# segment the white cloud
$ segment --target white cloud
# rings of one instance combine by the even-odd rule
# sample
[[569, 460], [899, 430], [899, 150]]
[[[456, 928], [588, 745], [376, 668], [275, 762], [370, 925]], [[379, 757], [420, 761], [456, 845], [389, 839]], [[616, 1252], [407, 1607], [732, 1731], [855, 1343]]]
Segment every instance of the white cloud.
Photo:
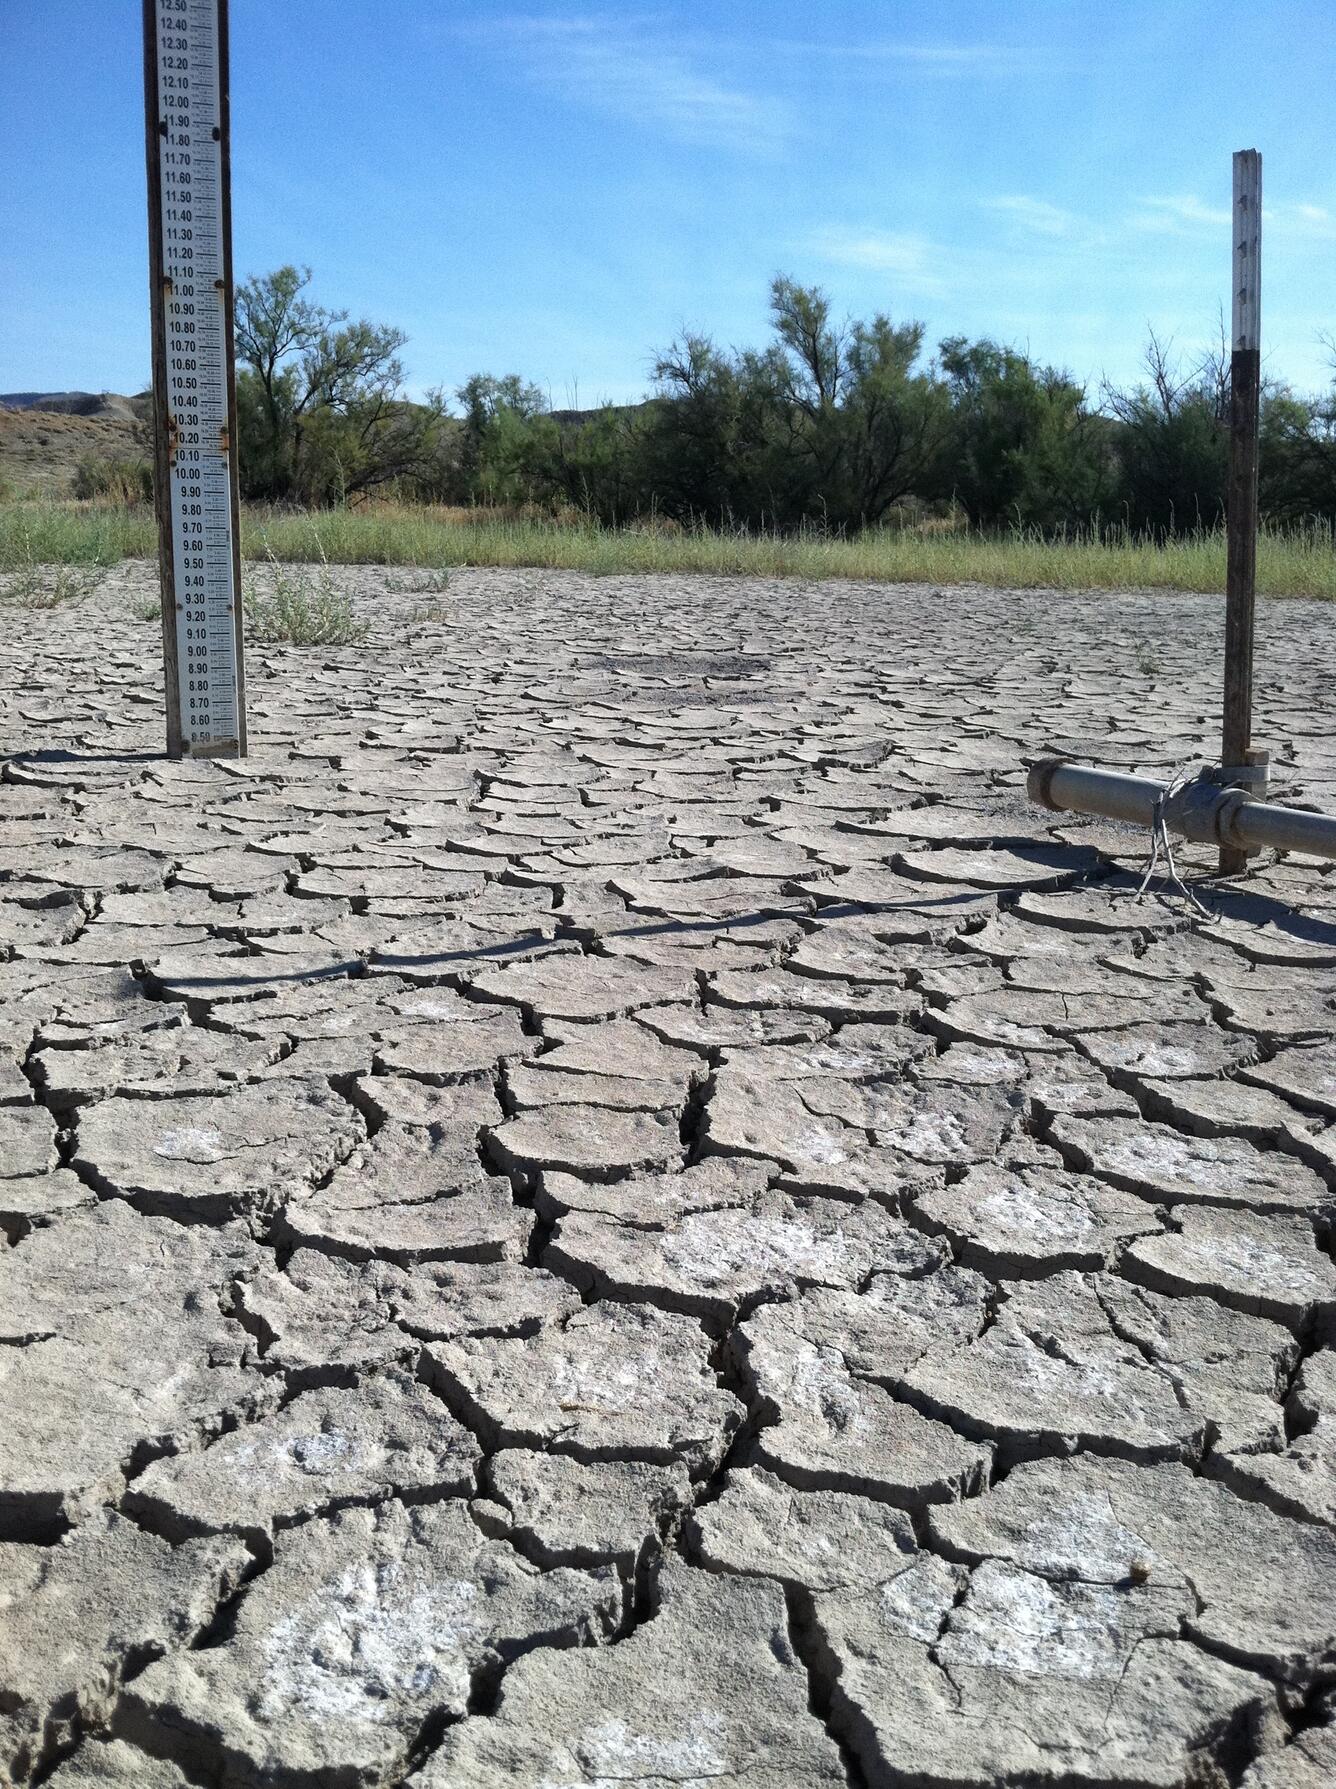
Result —
[[948, 291], [948, 263], [954, 259], [950, 251], [920, 233], [832, 225], [816, 233], [806, 245], [807, 250], [831, 264], [859, 268], [890, 276], [903, 292], [936, 297]]
[[1193, 195], [1148, 197], [1138, 202], [1144, 208], [1130, 218], [1133, 227], [1157, 233], [1174, 234], [1196, 233], [1201, 227], [1226, 228], [1231, 224], [1232, 213], [1229, 207], [1222, 208], [1209, 206]]
[[571, 102], [640, 125], [655, 128], [689, 145], [772, 155], [781, 148], [794, 127], [790, 109], [784, 102], [728, 82], [707, 66], [704, 55], [669, 37], [655, 20], [601, 15], [576, 15], [560, 18], [513, 15], [460, 28], [471, 39], [494, 42], [519, 59], [525, 76]]
[[760, 47], [809, 59], [817, 57], [853, 64], [860, 63], [901, 64], [921, 74], [950, 78], [1044, 76], [1055, 73], [1059, 65], [1051, 50], [1043, 46], [1007, 46], [990, 43], [909, 43], [893, 40], [864, 43], [786, 40], [778, 39]]
[[888, 43], [868, 46], [866, 54], [892, 59], [953, 68], [985, 69], [991, 71], [1012, 71], [1018, 66], [1029, 65], [1035, 52], [991, 44], [916, 44]]
[[[1232, 211], [1230, 207], [1208, 205], [1192, 194], [1173, 197], [1146, 197], [1137, 202], [1143, 208], [1128, 219], [1133, 228], [1153, 233], [1200, 236], [1205, 231], [1224, 233], [1231, 227]], [[1324, 206], [1309, 202], [1288, 201], [1278, 205], [1265, 205], [1263, 222], [1270, 230], [1287, 239], [1310, 241], [1336, 240], [1336, 214]]]
[[864, 270], [887, 277], [898, 297], [958, 300], [962, 291], [990, 292], [999, 304], [1007, 293], [1017, 303], [1051, 305], [1054, 282], [1064, 282], [1096, 264], [1106, 240], [1077, 216], [1040, 200], [1018, 196], [983, 202], [988, 208], [1017, 221], [1022, 238], [954, 243], [938, 240], [916, 230], [896, 231], [869, 225], [833, 224], [817, 231], [798, 246], [800, 251], [832, 265]]
[[1072, 213], [1047, 201], [1027, 195], [1004, 195], [984, 201], [986, 208], [998, 212], [1029, 232], [1051, 238], [1069, 238], [1083, 231], [1082, 221]]
[[1264, 205], [1263, 216], [1264, 224], [1278, 229], [1285, 236], [1301, 240], [1316, 241], [1336, 240], [1336, 216], [1326, 207], [1311, 203], [1296, 202], [1274, 207]]

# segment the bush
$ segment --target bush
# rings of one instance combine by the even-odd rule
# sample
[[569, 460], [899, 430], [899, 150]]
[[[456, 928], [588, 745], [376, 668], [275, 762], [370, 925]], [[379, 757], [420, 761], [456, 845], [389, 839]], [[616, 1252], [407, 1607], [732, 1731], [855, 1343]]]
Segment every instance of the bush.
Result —
[[73, 482], [73, 494], [78, 499], [97, 498], [128, 504], [153, 502], [153, 470], [151, 462], [146, 459], [113, 458], [109, 459], [84, 456], [77, 464]]
[[264, 592], [251, 585], [244, 593], [244, 607], [251, 637], [258, 642], [309, 645], [338, 645], [358, 643], [365, 638], [370, 628], [356, 619], [351, 596], [336, 587], [328, 563], [322, 558], [319, 570], [283, 565], [268, 551], [267, 558], [272, 578], [272, 591]]

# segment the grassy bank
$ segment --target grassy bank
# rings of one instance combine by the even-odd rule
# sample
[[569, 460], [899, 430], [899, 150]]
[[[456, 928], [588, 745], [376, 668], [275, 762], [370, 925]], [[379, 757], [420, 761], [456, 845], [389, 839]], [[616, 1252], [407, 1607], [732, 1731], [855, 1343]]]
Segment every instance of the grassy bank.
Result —
[[[958, 531], [877, 531], [842, 540], [814, 533], [785, 537], [655, 527], [607, 528], [594, 524], [518, 519], [488, 512], [388, 505], [302, 515], [251, 508], [243, 516], [243, 551], [246, 557], [431, 568], [466, 565], [544, 567], [592, 573], [685, 572], [943, 584], [978, 583], [1006, 588], [1223, 590], [1226, 542], [1220, 530], [1207, 530], [1165, 543], [1109, 527], [1096, 534], [1050, 541], [1025, 530], [997, 536]], [[0, 571], [37, 563], [104, 565], [157, 551], [153, 517], [146, 508], [69, 502], [0, 504]], [[1329, 527], [1266, 528], [1259, 543], [1258, 587], [1266, 595], [1336, 598], [1336, 542]]]

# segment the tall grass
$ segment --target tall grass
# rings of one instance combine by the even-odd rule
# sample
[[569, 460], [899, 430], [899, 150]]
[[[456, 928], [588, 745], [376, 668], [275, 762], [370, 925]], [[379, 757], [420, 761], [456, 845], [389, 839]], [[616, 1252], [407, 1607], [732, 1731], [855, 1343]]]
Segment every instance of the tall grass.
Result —
[[[1054, 539], [1024, 528], [993, 535], [961, 530], [880, 530], [840, 539], [814, 531], [791, 535], [761, 535], [654, 524], [613, 529], [588, 520], [558, 522], [497, 512], [385, 504], [301, 514], [252, 507], [243, 513], [243, 554], [252, 559], [442, 568], [464, 565], [566, 569], [592, 574], [680, 572], [1054, 589], [1132, 588], [1211, 592], [1224, 588], [1226, 555], [1223, 531], [1207, 528], [1169, 541], [1110, 526]], [[147, 508], [96, 503], [0, 504], [0, 569], [18, 565], [22, 541], [27, 555], [38, 561], [103, 565], [157, 551], [153, 516]], [[1263, 528], [1258, 555], [1258, 589], [1267, 595], [1336, 598], [1336, 540], [1329, 524]]]
[[28, 562], [96, 566], [111, 566], [128, 557], [144, 557], [157, 553], [157, 530], [150, 507], [105, 503], [22, 501], [0, 505], [0, 570], [16, 570]]

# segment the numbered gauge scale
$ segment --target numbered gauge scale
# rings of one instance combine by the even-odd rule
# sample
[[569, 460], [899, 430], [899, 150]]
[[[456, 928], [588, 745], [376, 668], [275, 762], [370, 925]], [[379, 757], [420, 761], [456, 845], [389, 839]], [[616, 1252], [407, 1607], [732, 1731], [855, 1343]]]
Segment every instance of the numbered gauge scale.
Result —
[[228, 131], [226, 0], [144, 0], [146, 109], [153, 334], [157, 495], [162, 581], [169, 756], [244, 755], [245, 731], [237, 505]]

